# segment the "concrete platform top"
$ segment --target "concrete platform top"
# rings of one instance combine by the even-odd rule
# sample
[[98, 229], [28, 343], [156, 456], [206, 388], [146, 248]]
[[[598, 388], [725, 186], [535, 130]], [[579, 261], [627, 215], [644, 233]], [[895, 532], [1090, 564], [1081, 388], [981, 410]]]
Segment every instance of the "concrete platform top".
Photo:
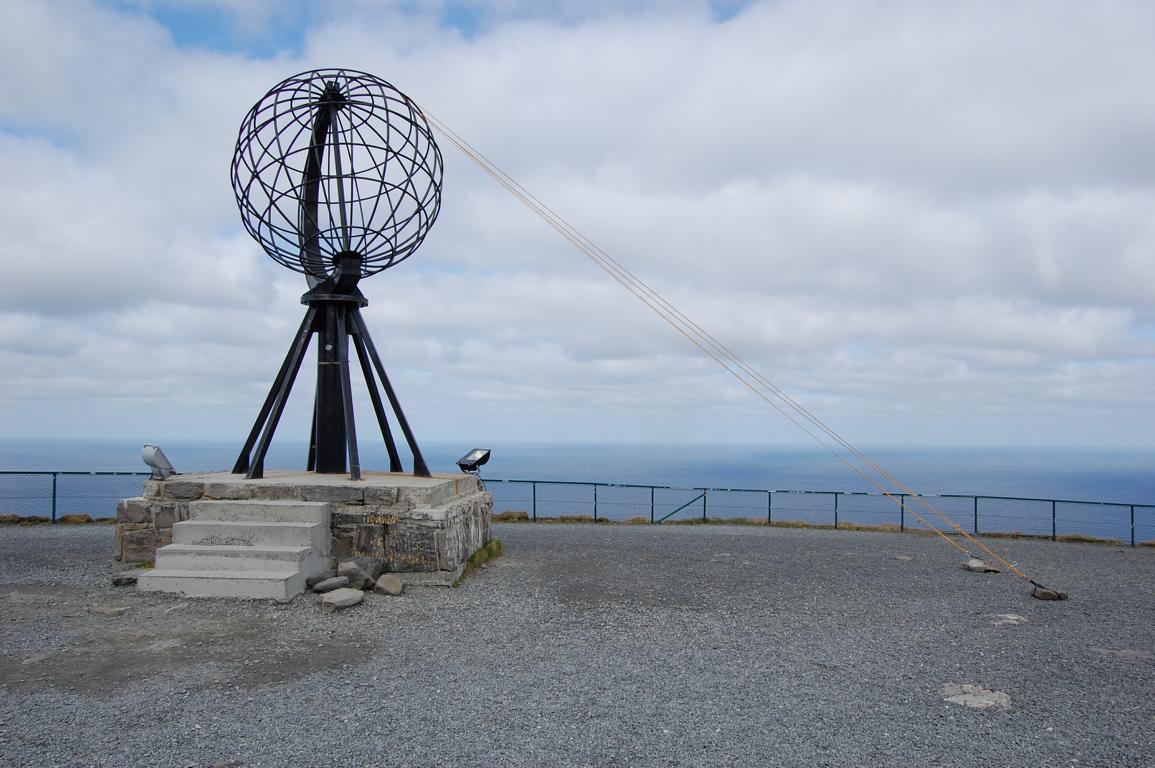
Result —
[[403, 473], [365, 472], [361, 480], [353, 480], [344, 474], [321, 474], [297, 470], [266, 470], [264, 478], [248, 479], [244, 475], [227, 472], [213, 472], [178, 474], [164, 480], [145, 480], [144, 498], [184, 500], [206, 499], [229, 500], [260, 499], [288, 499], [355, 504], [390, 505], [405, 501], [420, 506], [439, 505], [459, 497], [482, 492], [479, 480], [474, 475], [441, 473], [425, 478]]
[[362, 480], [351, 480], [347, 474], [326, 474], [297, 470], [266, 470], [262, 479], [248, 479], [245, 475], [225, 472], [188, 473], [175, 475], [164, 482], [183, 481], [210, 483], [311, 486], [335, 486], [358, 485], [374, 487], [419, 488], [432, 488], [448, 482], [459, 484], [464, 479], [475, 485], [477, 480], [472, 476], [459, 473], [434, 473], [432, 477], [425, 478], [406, 473], [376, 472], [363, 472]]

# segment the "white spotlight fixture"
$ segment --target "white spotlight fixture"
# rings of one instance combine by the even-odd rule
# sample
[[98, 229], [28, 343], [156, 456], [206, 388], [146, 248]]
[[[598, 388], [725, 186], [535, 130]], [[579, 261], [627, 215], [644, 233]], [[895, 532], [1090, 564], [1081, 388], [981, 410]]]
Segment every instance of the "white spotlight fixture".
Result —
[[163, 480], [175, 474], [175, 471], [171, 463], [167, 458], [161, 448], [155, 445], [145, 444], [142, 449], [142, 461], [151, 468], [150, 478], [156, 480]]

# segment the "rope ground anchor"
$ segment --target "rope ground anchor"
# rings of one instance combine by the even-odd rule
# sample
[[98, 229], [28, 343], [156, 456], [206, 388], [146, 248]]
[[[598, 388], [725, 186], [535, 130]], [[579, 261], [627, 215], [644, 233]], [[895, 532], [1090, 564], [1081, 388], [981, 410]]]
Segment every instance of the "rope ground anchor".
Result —
[[989, 566], [982, 559], [971, 556], [963, 567], [966, 570], [979, 573], [1000, 573], [999, 569]]
[[1047, 588], [1032, 580], [1030, 583], [1033, 585], [1031, 596], [1037, 599], [1044, 600], [1065, 600], [1069, 598], [1067, 593], [1054, 590]]

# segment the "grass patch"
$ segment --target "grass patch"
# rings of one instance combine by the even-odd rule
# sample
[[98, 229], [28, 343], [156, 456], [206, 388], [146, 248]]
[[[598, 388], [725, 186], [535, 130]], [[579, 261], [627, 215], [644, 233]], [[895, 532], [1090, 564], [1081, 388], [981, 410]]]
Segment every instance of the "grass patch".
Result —
[[1056, 537], [1056, 541], [1065, 542], [1091, 543], [1100, 544], [1109, 544], [1115, 546], [1123, 546], [1123, 542], [1117, 539], [1101, 538], [1083, 534], [1064, 534]]
[[[112, 525], [116, 523], [116, 517], [98, 518], [93, 518], [88, 514], [67, 514], [57, 518], [57, 524], [85, 525], [89, 524]], [[51, 524], [52, 520], [47, 516], [22, 516], [14, 514], [0, 514], [0, 525], [8, 525], [25, 526]]]
[[529, 513], [523, 510], [509, 510], [493, 515], [491, 519], [494, 522], [529, 522], [530, 518]]
[[13, 514], [2, 514], [0, 517], [0, 524], [25, 526], [30, 525], [47, 524], [51, 523], [51, 518], [43, 516], [28, 516], [24, 517]]
[[467, 562], [460, 576], [452, 583], [452, 587], [456, 588], [478, 568], [502, 555], [503, 547], [500, 541], [495, 538], [491, 538], [474, 553]]
[[835, 527], [831, 524], [823, 524], [811, 523], [801, 520], [774, 520], [770, 525], [771, 527], [795, 529], [832, 529]]
[[661, 524], [672, 525], [729, 525], [752, 526], [766, 526], [766, 521], [755, 518], [718, 518], [708, 517], [704, 519], [699, 517], [676, 520], [668, 520]]
[[840, 522], [838, 529], [884, 532], [897, 533], [903, 532], [899, 525], [893, 524], [863, 524]]

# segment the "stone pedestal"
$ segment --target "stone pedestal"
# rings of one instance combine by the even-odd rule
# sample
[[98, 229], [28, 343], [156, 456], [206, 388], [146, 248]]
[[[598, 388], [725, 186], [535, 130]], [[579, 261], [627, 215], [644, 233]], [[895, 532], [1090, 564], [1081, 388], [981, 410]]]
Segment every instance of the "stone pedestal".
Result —
[[189, 519], [189, 503], [200, 500], [264, 500], [318, 502], [328, 503], [329, 531], [328, 554], [333, 562], [360, 556], [384, 560], [386, 571], [398, 573], [406, 584], [451, 584], [459, 575], [471, 555], [489, 539], [492, 498], [473, 475], [441, 474], [426, 478], [390, 473], [366, 473], [362, 481], [353, 481], [342, 475], [328, 475], [294, 471], [270, 470], [259, 481], [225, 472], [177, 475], [163, 481], [145, 480], [143, 496], [120, 501], [117, 513], [117, 561], [128, 564], [147, 563], [156, 559], [156, 550], [171, 543], [173, 524]]

